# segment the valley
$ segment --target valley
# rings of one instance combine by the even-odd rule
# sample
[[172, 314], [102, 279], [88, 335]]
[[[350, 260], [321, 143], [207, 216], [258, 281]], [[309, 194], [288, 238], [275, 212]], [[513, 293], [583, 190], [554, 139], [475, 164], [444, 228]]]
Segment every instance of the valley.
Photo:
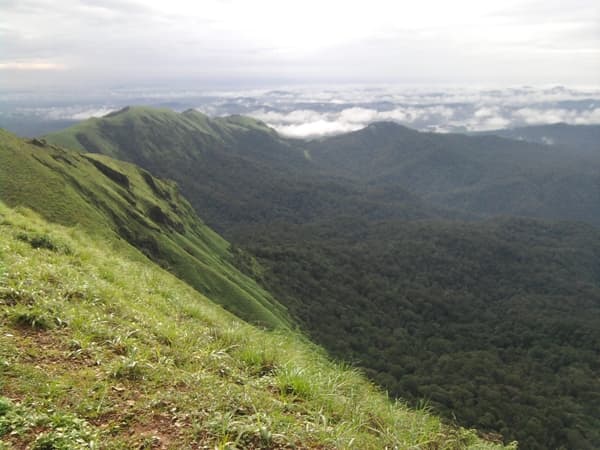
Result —
[[[339, 359], [357, 365], [392, 394], [417, 405], [424, 401], [447, 419], [503, 436], [505, 442], [519, 440], [523, 448], [592, 448], [597, 444], [596, 384], [598, 342], [600, 263], [597, 225], [600, 212], [598, 171], [588, 154], [568, 152], [564, 148], [491, 136], [443, 135], [419, 132], [391, 123], [378, 123], [356, 132], [310, 141], [283, 138], [260, 122], [235, 116], [213, 119], [196, 112], [177, 113], [147, 108], [128, 108], [104, 118], [84, 122], [71, 129], [45, 136], [48, 142], [110, 155], [139, 165], [157, 175], [175, 180], [201, 217], [240, 249], [233, 260], [238, 269], [275, 295], [309, 336]], [[258, 259], [258, 267], [246, 252]]]

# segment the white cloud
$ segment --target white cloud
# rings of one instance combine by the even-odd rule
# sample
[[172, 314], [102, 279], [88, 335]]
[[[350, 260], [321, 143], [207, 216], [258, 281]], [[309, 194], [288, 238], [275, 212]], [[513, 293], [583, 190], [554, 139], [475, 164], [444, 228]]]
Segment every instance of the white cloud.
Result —
[[586, 112], [575, 119], [574, 123], [583, 125], [588, 124], [600, 124], [600, 108], [596, 108]]
[[380, 116], [377, 110], [358, 107], [351, 107], [353, 108], [344, 109], [339, 115], [339, 121], [354, 124], [361, 124], [369, 123], [375, 120]]
[[[278, 110], [268, 109], [257, 110], [249, 114], [264, 121], [283, 134], [298, 137], [307, 137], [345, 132], [364, 127], [375, 121], [392, 121], [417, 128], [444, 132], [465, 130], [472, 131], [484, 131], [533, 124], [563, 122], [575, 124], [589, 124], [600, 123], [600, 90], [577, 90], [560, 87], [537, 88], [524, 87], [496, 90], [454, 88], [433, 92], [429, 89], [417, 88], [406, 88], [393, 87], [322, 90], [319, 95], [309, 89], [283, 90], [279, 92], [265, 92], [256, 99], [275, 106]], [[556, 107], [565, 103], [574, 103], [579, 106], [570, 108]], [[332, 104], [326, 101], [329, 97], [338, 99], [338, 103]], [[295, 104], [302, 104], [302, 108], [294, 109]], [[305, 106], [315, 104], [312, 110]]]
[[[250, 2], [243, 0], [174, 0], [167, 2], [160, 0], [21, 0], [0, 2], [2, 54], [0, 64], [12, 64], [16, 61], [61, 61], [65, 68], [64, 73], [45, 73], [30, 77], [12, 76], [2, 81], [6, 88], [37, 87], [42, 82], [70, 88], [75, 81], [86, 86], [140, 85], [149, 83], [194, 86], [224, 83], [254, 85], [271, 80], [293, 80], [297, 82], [352, 82], [455, 83], [468, 86], [480, 82], [490, 84], [533, 83], [600, 84], [600, 25], [597, 19], [597, 0], [572, 0], [568, 3], [552, 0], [497, 0], [484, 2], [475, 0], [401, 2], [344, 0], [314, 0], [296, 1], [258, 0]], [[339, 101], [333, 94], [326, 101]]]
[[267, 111], [261, 110], [253, 112], [250, 115], [267, 123], [278, 124], [291, 124], [308, 123], [323, 120], [324, 116], [327, 117], [327, 115], [324, 115], [316, 111], [300, 109], [302, 110], [297, 110], [287, 113], [282, 113], [274, 111]]
[[66, 66], [62, 64], [50, 62], [30, 61], [13, 61], [9, 62], [0, 62], [0, 70], [25, 71], [46, 71], [65, 70]]
[[[213, 116], [236, 114], [249, 115], [263, 121], [284, 135], [296, 137], [311, 137], [335, 134], [356, 130], [378, 121], [392, 121], [418, 129], [444, 132], [481, 131], [537, 124], [564, 122], [574, 124], [600, 124], [600, 89], [571, 89], [557, 86], [544, 88], [520, 87], [505, 89], [447, 88], [434, 90], [430, 88], [393, 86], [345, 86], [297, 87], [281, 86], [276, 89], [222, 90], [183, 89], [179, 90], [144, 88], [84, 92], [75, 90], [66, 94], [54, 94], [41, 97], [37, 92], [0, 93], [0, 110], [4, 114], [10, 113], [10, 104], [17, 104], [16, 113], [54, 119], [68, 119], [77, 120], [104, 115], [129, 104], [164, 105], [172, 104], [180, 110], [192, 107]], [[45, 105], [71, 105], [39, 107], [40, 102]]]
[[312, 122], [302, 123], [291, 125], [286, 125], [274, 126], [278, 132], [285, 136], [299, 138], [305, 138], [332, 135], [353, 131], [363, 128], [364, 124], [352, 124], [336, 121], [318, 120]]
[[492, 117], [488, 117], [483, 121], [479, 123], [472, 127], [472, 131], [482, 131], [495, 130], [505, 128], [511, 124], [510, 120], [500, 116], [494, 116]]
[[17, 110], [18, 114], [23, 114], [37, 116], [47, 120], [83, 120], [94, 117], [101, 117], [118, 109], [117, 107], [100, 106], [90, 105], [73, 105], [75, 106], [55, 107], [24, 107]]
[[326, 135], [337, 134], [362, 128], [373, 122], [382, 121], [392, 121], [406, 124], [410, 124], [422, 119], [445, 121], [453, 116], [454, 112], [450, 107], [438, 105], [423, 107], [404, 106], [386, 110], [379, 110], [371, 108], [357, 107], [346, 108], [339, 111], [328, 111], [322, 112], [314, 110], [301, 109], [285, 113], [273, 111], [258, 110], [248, 114], [263, 121], [284, 135], [295, 137], [312, 137], [320, 135]]
[[574, 124], [600, 124], [600, 108], [589, 109], [581, 111], [570, 109], [554, 109], [556, 108], [547, 109], [533, 108], [529, 107], [516, 110], [513, 115], [517, 118], [522, 120], [528, 124], [549, 124], [563, 122]]
[[263, 121], [283, 135], [294, 137], [311, 137], [336, 134], [356, 130], [363, 127], [377, 115], [377, 111], [360, 108], [349, 108], [338, 113], [334, 112], [320, 112], [313, 110], [297, 110], [286, 113], [271, 111], [266, 112], [261, 110], [250, 113], [251, 116]]
[[68, 118], [75, 120], [83, 120], [94, 117], [101, 117], [106, 115], [116, 110], [115, 108], [93, 108], [91, 109], [87, 109], [73, 114]]
[[475, 111], [474, 116], [476, 118], [487, 118], [496, 116], [499, 112], [499, 108], [497, 107], [481, 107]]

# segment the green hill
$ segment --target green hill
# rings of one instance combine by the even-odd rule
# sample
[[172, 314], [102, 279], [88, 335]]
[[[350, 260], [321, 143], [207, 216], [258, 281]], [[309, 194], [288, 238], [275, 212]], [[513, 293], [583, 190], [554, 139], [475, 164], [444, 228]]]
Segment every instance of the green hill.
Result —
[[[358, 371], [328, 361], [322, 351], [285, 327], [288, 317], [267, 293], [231, 266], [230, 260], [253, 262], [238, 250], [231, 253], [228, 244], [202, 224], [171, 182], [156, 179], [140, 168], [102, 156], [64, 150], [38, 141], [26, 142], [0, 131], [0, 422], [0, 447], [41, 449], [206, 448], [230, 449], [239, 448], [365, 448], [493, 449], [502, 446], [481, 440], [474, 432], [445, 425], [424, 410], [416, 411], [391, 401], [364, 379]], [[280, 327], [277, 331], [259, 330], [220, 308], [219, 303], [261, 322]], [[178, 275], [180, 280], [151, 260]]]
[[[108, 153], [117, 147], [123, 158], [135, 160], [177, 181], [201, 216], [224, 232], [228, 239], [254, 255], [267, 270], [257, 274], [243, 253], [236, 254], [235, 264], [269, 288], [311, 336], [338, 358], [356, 363], [393, 394], [417, 404], [425, 399], [449, 420], [503, 435], [506, 441], [517, 438], [525, 449], [598, 447], [597, 380], [600, 269], [599, 234], [592, 225], [509, 218], [474, 220], [501, 214], [600, 223], [599, 190], [596, 166], [563, 149], [489, 136], [443, 135], [419, 132], [391, 123], [377, 123], [357, 132], [311, 142], [286, 140], [248, 118], [253, 127], [231, 133], [215, 132], [224, 144], [192, 143], [207, 133], [192, 129], [170, 140], [171, 129], [180, 125], [160, 126], [161, 111], [134, 108], [110, 117], [82, 123], [78, 146], [97, 128], [97, 152]], [[209, 119], [200, 114], [196, 119], [216, 125], [233, 119]], [[48, 137], [56, 141], [75, 132], [69, 129]], [[170, 113], [175, 122], [185, 121], [185, 114]], [[152, 141], [150, 133], [162, 136], [163, 141]], [[464, 224], [446, 219], [470, 219]]]
[[173, 183], [155, 178], [143, 169], [102, 156], [69, 151], [37, 141], [30, 144], [0, 129], [0, 199], [10, 206], [28, 206], [50, 221], [71, 226], [77, 226], [104, 239], [109, 245], [129, 253], [134, 251], [129, 244], [206, 295], [241, 317], [250, 321], [272, 327], [289, 325], [290, 321], [285, 309], [250, 278], [233, 267], [231, 263], [234, 257], [229, 244], [200, 221], [195, 213]]
[[600, 189], [597, 176], [598, 157], [591, 158], [595, 127], [576, 128], [555, 126], [550, 130], [534, 128], [521, 129], [538, 138], [547, 131], [556, 139], [569, 143], [572, 147], [546, 145], [496, 136], [424, 133], [392, 123], [375, 123], [362, 130], [308, 142], [282, 138], [259, 121], [239, 116], [212, 119], [192, 109], [183, 113], [144, 107], [129, 107], [102, 118], [90, 119], [65, 130], [46, 135], [48, 141], [62, 146], [104, 154], [135, 163], [160, 176], [177, 181], [186, 197], [209, 224], [225, 235], [240, 224], [269, 222], [280, 220], [297, 223], [338, 215], [366, 216], [375, 219], [467, 218], [473, 216], [515, 215], [561, 220], [574, 220], [600, 224]]
[[[12, 449], [40, 449], [209, 448], [221, 449], [346, 448], [375, 449], [390, 448], [471, 449], [500, 448], [481, 440], [472, 432], [442, 425], [439, 420], [423, 411], [411, 411], [401, 404], [393, 404], [355, 371], [328, 362], [319, 350], [290, 333], [260, 331], [225, 312], [201, 294], [145, 258], [137, 258], [82, 227], [64, 227], [49, 223], [24, 207], [11, 210], [0, 202], [0, 448]], [[83, 160], [69, 156], [70, 161], [83, 166]], [[37, 192], [41, 200], [50, 190]]]
[[600, 157], [600, 125], [575, 125], [563, 123], [556, 123], [554, 124], [540, 125], [494, 130], [484, 132], [474, 133], [477, 134], [495, 135], [511, 139], [527, 141], [542, 144], [556, 146], [565, 148], [567, 152], [572, 152], [588, 158], [594, 158], [597, 162]]
[[105, 117], [88, 120], [68, 129], [44, 136], [49, 142], [71, 148], [104, 154], [136, 164], [159, 176], [176, 181], [189, 201], [208, 224], [225, 235], [238, 225], [249, 223], [268, 223], [281, 220], [297, 223], [313, 220], [327, 214], [344, 214], [380, 217], [415, 218], [435, 217], [442, 214], [404, 189], [361, 186], [353, 181], [329, 176], [306, 157], [305, 142], [282, 139], [275, 132], [256, 120], [239, 116], [211, 118], [192, 110], [181, 113], [159, 109], [140, 107], [129, 107]]
[[597, 175], [600, 168], [600, 160], [591, 161], [583, 152], [571, 151], [564, 148], [502, 138], [495, 136], [473, 136], [419, 132], [393, 123], [375, 123], [362, 130], [316, 141], [310, 144], [310, 154], [313, 162], [335, 173], [377, 186], [399, 186], [432, 203], [486, 216], [501, 215], [515, 215], [560, 220], [577, 220], [600, 225], [600, 186]]

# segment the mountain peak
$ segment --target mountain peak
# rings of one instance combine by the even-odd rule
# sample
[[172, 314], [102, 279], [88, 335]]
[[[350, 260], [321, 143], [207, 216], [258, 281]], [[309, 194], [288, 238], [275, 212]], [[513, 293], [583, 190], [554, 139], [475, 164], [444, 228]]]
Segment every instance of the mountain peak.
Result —
[[109, 113], [100, 118], [105, 119], [112, 118], [122, 116], [126, 117], [131, 116], [140, 116], [142, 115], [147, 116], [170, 115], [176, 115], [177, 113], [171, 109], [165, 108], [159, 108], [150, 106], [142, 105], [128, 105], [120, 109]]
[[210, 116], [194, 108], [189, 108], [180, 113], [180, 115], [181, 115], [189, 117], [200, 117], [204, 119], [210, 119]]
[[103, 118], [107, 118], [116, 116], [127, 112], [130, 110], [130, 106], [125, 106], [125, 107], [115, 111], [110, 112], [103, 116], [101, 117]]
[[400, 130], [418, 133], [418, 131], [394, 121], [377, 121], [379, 122], [374, 122], [368, 125], [365, 129], [372, 131], [402, 131]]
[[227, 116], [223, 119], [228, 123], [250, 129], [265, 131], [272, 134], [277, 132], [265, 123], [255, 118], [238, 114]]

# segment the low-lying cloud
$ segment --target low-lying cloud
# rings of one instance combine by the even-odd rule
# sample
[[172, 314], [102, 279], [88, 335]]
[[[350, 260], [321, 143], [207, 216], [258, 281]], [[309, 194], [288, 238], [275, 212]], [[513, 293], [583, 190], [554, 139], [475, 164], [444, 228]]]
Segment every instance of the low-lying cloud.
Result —
[[526, 124], [545, 124], [562, 122], [583, 125], [596, 124], [600, 123], [600, 107], [581, 111], [569, 109], [553, 109], [525, 108], [519, 109], [512, 114], [518, 118], [523, 120]]
[[425, 107], [399, 107], [387, 110], [377, 110], [372, 108], [356, 107], [345, 108], [340, 111], [321, 112], [314, 110], [298, 110], [285, 113], [261, 110], [250, 112], [249, 115], [263, 121], [282, 134], [290, 137], [305, 138], [337, 134], [361, 129], [373, 122], [390, 121], [411, 125], [420, 120], [440, 121], [449, 119], [453, 116], [454, 112], [451, 108], [440, 105]]
[[36, 117], [34, 118], [53, 121], [64, 120], [80, 121], [95, 117], [101, 117], [118, 109], [117, 107], [106, 106], [82, 105], [83, 106], [76, 105], [74, 106], [26, 107], [18, 108], [13, 115], [18, 115], [22, 117]]
[[144, 88], [91, 92], [53, 93], [41, 98], [38, 93], [0, 93], [0, 115], [33, 116], [37, 119], [58, 120], [82, 120], [103, 115], [128, 105], [144, 105], [166, 107], [181, 111], [192, 107], [211, 116], [238, 114], [251, 116], [263, 121], [283, 135], [298, 138], [311, 138], [355, 131], [377, 121], [391, 121], [420, 130], [443, 132], [460, 132], [483, 131], [531, 125], [563, 122], [571, 124], [600, 124], [600, 88], [572, 89], [559, 86], [544, 88], [524, 87], [501, 89], [453, 88], [425, 88], [405, 86], [366, 86], [326, 87], [281, 87], [274, 89], [231, 90], [225, 91], [190, 89], [181, 90]]
[[[424, 89], [379, 89], [327, 90], [316, 93], [297, 91], [290, 93], [286, 91], [266, 92], [261, 97], [265, 106], [245, 113], [263, 121], [284, 135], [300, 138], [308, 138], [357, 130], [377, 121], [393, 121], [416, 129], [443, 132], [459, 132], [484, 131], [538, 124], [548, 124], [562, 122], [573, 124], [600, 124], [600, 90], [576, 90], [558, 86], [549, 88], [539, 89], [528, 87], [497, 90], [453, 89], [435, 91]], [[285, 93], [285, 100], [279, 93]]]

